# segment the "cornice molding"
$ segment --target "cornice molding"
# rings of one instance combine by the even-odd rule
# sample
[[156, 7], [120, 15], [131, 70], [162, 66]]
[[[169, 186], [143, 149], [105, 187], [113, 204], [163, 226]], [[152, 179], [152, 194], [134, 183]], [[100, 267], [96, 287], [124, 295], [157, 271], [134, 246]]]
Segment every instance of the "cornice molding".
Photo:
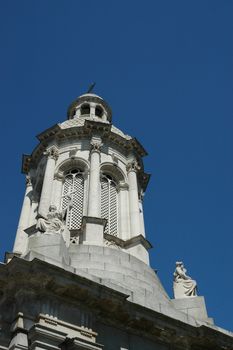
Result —
[[104, 144], [107, 142], [113, 142], [116, 146], [121, 148], [126, 154], [133, 153], [137, 157], [143, 157], [147, 155], [147, 153], [143, 147], [136, 138], [127, 139], [122, 136], [111, 131], [112, 124], [108, 123], [100, 122], [92, 120], [85, 120], [84, 125], [82, 126], [77, 126], [63, 129], [59, 124], [56, 124], [50, 128], [41, 133], [37, 137], [40, 142], [33, 151], [31, 155], [23, 155], [22, 173], [27, 173], [41, 158], [46, 150], [48, 146], [51, 142], [56, 142], [59, 146], [59, 141], [71, 138], [79, 138], [77, 139], [90, 138], [94, 134], [98, 134], [102, 139]]

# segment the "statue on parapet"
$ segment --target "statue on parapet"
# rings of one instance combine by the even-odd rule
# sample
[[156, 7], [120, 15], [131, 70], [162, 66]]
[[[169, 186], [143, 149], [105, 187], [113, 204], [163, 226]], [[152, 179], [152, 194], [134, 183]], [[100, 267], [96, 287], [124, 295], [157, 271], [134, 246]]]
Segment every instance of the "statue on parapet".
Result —
[[68, 209], [69, 211], [72, 207], [72, 202], [70, 197], [69, 196], [69, 201], [67, 206], [64, 210], [60, 211], [59, 211], [55, 205], [51, 205], [49, 208], [49, 212], [46, 217], [39, 217], [37, 221], [36, 228], [40, 231], [45, 233], [46, 234], [62, 234], [67, 246], [69, 245], [70, 237], [70, 233], [68, 229], [65, 224], [65, 220], [67, 215]]
[[174, 279], [173, 285], [174, 295], [175, 299], [181, 298], [192, 297], [197, 296], [197, 285], [196, 281], [186, 274], [187, 271], [184, 266], [183, 262], [176, 262], [176, 268], [174, 274], [173, 273]]

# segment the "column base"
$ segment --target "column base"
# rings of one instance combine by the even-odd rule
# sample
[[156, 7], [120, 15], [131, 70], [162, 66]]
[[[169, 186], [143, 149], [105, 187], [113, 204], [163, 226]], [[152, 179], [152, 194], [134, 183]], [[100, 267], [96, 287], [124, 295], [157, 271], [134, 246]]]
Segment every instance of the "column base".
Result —
[[82, 222], [83, 242], [83, 244], [98, 245], [103, 246], [104, 240], [104, 229], [107, 221], [106, 219], [94, 217], [84, 216]]

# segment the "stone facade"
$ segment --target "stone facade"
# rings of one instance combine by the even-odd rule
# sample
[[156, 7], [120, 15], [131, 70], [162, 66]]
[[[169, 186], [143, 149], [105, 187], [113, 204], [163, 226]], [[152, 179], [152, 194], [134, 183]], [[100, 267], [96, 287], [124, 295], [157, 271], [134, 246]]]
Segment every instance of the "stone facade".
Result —
[[[110, 350], [167, 349], [233, 349], [233, 334], [214, 325], [213, 319], [208, 317], [203, 297], [196, 295], [194, 281], [178, 269], [176, 273], [175, 288], [178, 298], [171, 300], [159, 280], [155, 271], [150, 267], [148, 250], [152, 247], [146, 238], [143, 215], [143, 198], [150, 176], [144, 171], [143, 158], [147, 153], [138, 141], [113, 126], [111, 109], [101, 97], [93, 94], [84, 94], [74, 101], [68, 109], [67, 120], [50, 128], [38, 135], [39, 143], [30, 155], [24, 155], [22, 171], [26, 174], [26, 189], [13, 251], [7, 254], [5, 263], [0, 266], [1, 297], [0, 302], [1, 327], [0, 348], [5, 349], [106, 349]], [[185, 291], [191, 286], [192, 290]]]

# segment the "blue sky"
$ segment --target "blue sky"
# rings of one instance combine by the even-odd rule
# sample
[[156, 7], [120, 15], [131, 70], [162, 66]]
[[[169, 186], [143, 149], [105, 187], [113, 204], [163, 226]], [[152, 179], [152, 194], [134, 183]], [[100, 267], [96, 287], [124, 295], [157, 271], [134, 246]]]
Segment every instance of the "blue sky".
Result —
[[198, 281], [199, 294], [205, 296], [209, 315], [215, 319], [217, 325], [232, 330], [233, 300], [232, 296], [233, 282], [232, 264], [233, 232], [233, 130], [232, 112], [233, 68], [232, 63], [233, 1], [199, 0], [195, 1], [179, 0], [114, 1], [45, 0], [9, 0], [0, 2], [0, 39], [1, 51], [0, 60], [1, 78], [0, 82], [1, 100], [1, 160], [2, 164], [1, 181], [2, 185], [1, 196], [1, 255], [3, 260], [4, 251], [11, 251], [24, 192], [24, 176], [20, 174], [22, 153], [30, 153], [37, 142], [34, 136], [58, 122], [65, 120], [67, 107], [75, 97], [85, 92], [92, 81], [97, 81], [95, 92], [107, 100], [113, 111], [113, 123], [127, 133], [138, 138], [150, 154], [145, 159], [145, 167], [152, 175], [145, 198], [144, 206], [147, 237], [155, 247], [151, 252], [151, 265], [156, 268], [167, 291], [172, 295], [172, 276], [176, 260], [183, 260], [190, 275]]

